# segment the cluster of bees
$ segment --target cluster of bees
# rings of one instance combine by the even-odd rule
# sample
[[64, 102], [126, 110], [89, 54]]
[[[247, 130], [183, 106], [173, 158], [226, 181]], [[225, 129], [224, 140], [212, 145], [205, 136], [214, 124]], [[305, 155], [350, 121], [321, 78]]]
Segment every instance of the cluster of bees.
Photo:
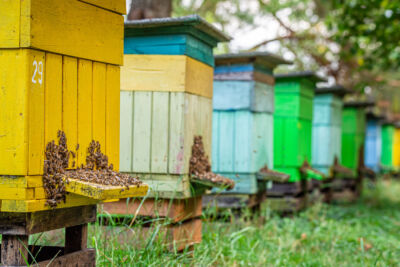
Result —
[[211, 170], [211, 165], [208, 158], [205, 153], [202, 136], [194, 136], [194, 143], [192, 147], [191, 156], [190, 161], [189, 172], [191, 176], [201, 180], [210, 181], [213, 183], [222, 185], [229, 189], [233, 189], [235, 184], [232, 180], [217, 174], [213, 173]]
[[[101, 152], [101, 144], [97, 141], [92, 141], [87, 149], [86, 166], [82, 164], [77, 170], [68, 170], [70, 157], [75, 158], [75, 153], [68, 151], [66, 134], [60, 130], [58, 133], [58, 145], [53, 141], [49, 142], [46, 147], [45, 156], [43, 182], [47, 199], [47, 204], [51, 207], [56, 207], [61, 201], [65, 201], [66, 192], [64, 183], [68, 183], [68, 178], [75, 179], [98, 184], [114, 186], [122, 186], [129, 189], [129, 186], [137, 186], [143, 183], [137, 177], [133, 177], [127, 174], [120, 173], [113, 170], [113, 165], [108, 163], [108, 157]], [[72, 168], [75, 165], [73, 161]], [[78, 144], [77, 149], [80, 149]]]

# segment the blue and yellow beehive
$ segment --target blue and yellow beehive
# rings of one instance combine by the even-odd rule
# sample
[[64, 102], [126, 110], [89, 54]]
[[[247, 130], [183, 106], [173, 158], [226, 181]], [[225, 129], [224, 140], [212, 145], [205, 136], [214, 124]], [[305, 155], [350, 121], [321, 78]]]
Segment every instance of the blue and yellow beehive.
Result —
[[182, 199], [194, 197], [197, 193], [189, 176], [189, 169], [191, 153], [194, 137], [200, 135], [203, 139], [206, 155], [211, 156], [212, 97], [213, 93], [213, 48], [221, 41], [227, 41], [228, 37], [206, 22], [198, 16], [188, 16], [189, 17], [159, 19], [136, 21], [130, 21], [125, 24], [125, 46], [124, 65], [121, 71], [121, 140], [120, 167], [121, 171], [139, 176], [153, 189], [150, 193], [149, 197], [173, 198]]
[[323, 173], [327, 176], [330, 176], [330, 169], [334, 162], [335, 158], [338, 158], [339, 163], [341, 158], [341, 141], [343, 97], [347, 92], [347, 90], [341, 86], [334, 86], [330, 87], [323, 87], [317, 88], [313, 103], [312, 148], [312, 166]]
[[[0, 115], [0, 195], [2, 212], [31, 212], [47, 209], [42, 179], [45, 147], [48, 142], [57, 139], [57, 133], [60, 129], [66, 133], [69, 150], [76, 153], [76, 166], [86, 163], [86, 148], [93, 139], [100, 142], [103, 150], [116, 170], [119, 164], [119, 108], [120, 66], [123, 61], [123, 15], [125, 11], [125, 0], [114, 1], [72, 0], [59, 1], [41, 0], [20, 0], [0, 2], [0, 93], [0, 104], [2, 108]], [[65, 203], [61, 203], [57, 208], [92, 204], [97, 201], [69, 193]]]
[[250, 195], [265, 191], [265, 184], [258, 182], [256, 175], [265, 165], [273, 169], [273, 129], [274, 97], [274, 81], [273, 70], [277, 65], [290, 63], [283, 59], [267, 52], [253, 52], [249, 53], [229, 54], [216, 56], [216, 66], [214, 74], [213, 122], [212, 163], [213, 171], [228, 177], [235, 181], [235, 189], [224, 193]]

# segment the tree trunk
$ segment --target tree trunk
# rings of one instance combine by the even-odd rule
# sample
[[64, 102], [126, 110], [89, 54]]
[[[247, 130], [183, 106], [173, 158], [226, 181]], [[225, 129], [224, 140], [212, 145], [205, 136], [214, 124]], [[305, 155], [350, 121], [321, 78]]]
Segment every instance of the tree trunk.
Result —
[[172, 0], [132, 0], [130, 11], [128, 15], [128, 20], [133, 20], [146, 19], [157, 18], [170, 17], [172, 10]]

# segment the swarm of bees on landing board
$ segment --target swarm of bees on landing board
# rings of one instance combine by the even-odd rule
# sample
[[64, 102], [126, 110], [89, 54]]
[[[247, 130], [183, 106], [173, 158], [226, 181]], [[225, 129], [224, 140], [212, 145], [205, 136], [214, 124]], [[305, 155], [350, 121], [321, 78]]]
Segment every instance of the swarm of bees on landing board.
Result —
[[[49, 142], [46, 147], [45, 156], [43, 181], [47, 199], [47, 204], [51, 207], [55, 207], [60, 203], [66, 199], [65, 183], [68, 183], [68, 178], [75, 179], [98, 184], [116, 186], [123, 186], [129, 189], [129, 186], [138, 186], [143, 183], [137, 177], [133, 177], [127, 174], [122, 174], [113, 170], [113, 165], [108, 165], [108, 157], [102, 153], [100, 143], [96, 141], [92, 141], [88, 147], [86, 161], [86, 166], [82, 164], [77, 170], [68, 170], [70, 157], [75, 158], [75, 153], [68, 151], [66, 134], [60, 130], [58, 133], [58, 145], [53, 141]], [[71, 164], [74, 169], [75, 161]], [[80, 145], [77, 145], [77, 151]]]
[[192, 152], [190, 160], [189, 173], [190, 171], [191, 176], [201, 180], [207, 181], [211, 181], [213, 183], [219, 184], [227, 187], [228, 190], [233, 189], [235, 184], [232, 180], [217, 174], [213, 173], [211, 170], [211, 165], [208, 158], [205, 153], [202, 138], [202, 136], [194, 136], [194, 143], [192, 147]]

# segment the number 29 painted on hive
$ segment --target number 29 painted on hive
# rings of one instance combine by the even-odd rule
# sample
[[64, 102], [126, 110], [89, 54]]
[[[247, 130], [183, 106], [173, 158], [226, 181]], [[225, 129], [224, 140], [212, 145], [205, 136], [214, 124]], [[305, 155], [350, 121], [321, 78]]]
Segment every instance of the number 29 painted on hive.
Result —
[[43, 81], [43, 62], [41, 61], [37, 62], [35, 59], [33, 62], [34, 70], [32, 78], [32, 81], [35, 85], [38, 81], [41, 85]]

